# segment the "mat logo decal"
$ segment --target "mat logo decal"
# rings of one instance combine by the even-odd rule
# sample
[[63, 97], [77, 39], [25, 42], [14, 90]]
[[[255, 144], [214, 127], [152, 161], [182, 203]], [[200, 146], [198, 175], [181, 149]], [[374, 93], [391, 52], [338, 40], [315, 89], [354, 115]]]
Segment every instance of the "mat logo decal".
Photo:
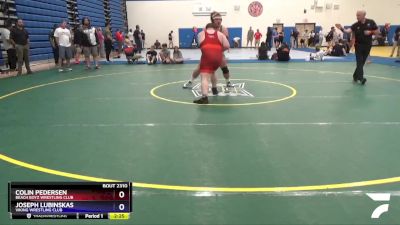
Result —
[[[255, 96], [245, 89], [245, 83], [237, 83], [232, 86], [234, 87], [226, 87], [226, 85], [218, 82], [217, 87], [219, 93], [218, 96], [229, 96], [236, 97], [236, 96], [243, 97], [253, 97]], [[193, 93], [195, 97], [202, 97], [201, 84], [199, 83], [192, 88], [192, 93]], [[209, 87], [209, 96], [213, 96], [211, 89], [211, 87]]]
[[[390, 194], [384, 193], [367, 193], [367, 196], [373, 200], [373, 201], [380, 202], [389, 202], [390, 200]], [[383, 204], [379, 206], [372, 212], [371, 218], [374, 219], [378, 219], [384, 213], [389, 211], [389, 204]]]

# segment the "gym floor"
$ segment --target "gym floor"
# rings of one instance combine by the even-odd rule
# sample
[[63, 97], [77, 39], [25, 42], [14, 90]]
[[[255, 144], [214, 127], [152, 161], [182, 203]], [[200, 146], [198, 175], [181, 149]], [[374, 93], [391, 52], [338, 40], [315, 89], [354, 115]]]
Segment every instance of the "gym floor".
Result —
[[[355, 67], [355, 62], [334, 62], [312, 63], [299, 62], [295, 63], [245, 63], [229, 64], [235, 89], [225, 94], [221, 79], [221, 96], [210, 97], [211, 105], [201, 106], [191, 104], [195, 91], [182, 89], [183, 82], [188, 79], [195, 65], [108, 65], [99, 70], [85, 71], [81, 65], [68, 73], [58, 73], [55, 69], [39, 72], [34, 75], [3, 79], [0, 84], [0, 184], [0, 194], [4, 204], [0, 204], [0, 224], [39, 224], [39, 221], [11, 221], [7, 212], [7, 181], [94, 181], [111, 180], [132, 181], [134, 186], [134, 211], [130, 220], [117, 222], [120, 224], [398, 224], [400, 220], [400, 150], [400, 113], [400, 86], [399, 67], [374, 63], [365, 67], [368, 82], [366, 86], [352, 83], [352, 73]], [[371, 219], [372, 211], [383, 203], [371, 200], [366, 193], [391, 193], [390, 209], [378, 219]], [[55, 221], [40, 221], [40, 224], [77, 224], [78, 221]], [[95, 224], [111, 224], [113, 221], [95, 221]], [[79, 221], [80, 225], [94, 223], [90, 221]]]

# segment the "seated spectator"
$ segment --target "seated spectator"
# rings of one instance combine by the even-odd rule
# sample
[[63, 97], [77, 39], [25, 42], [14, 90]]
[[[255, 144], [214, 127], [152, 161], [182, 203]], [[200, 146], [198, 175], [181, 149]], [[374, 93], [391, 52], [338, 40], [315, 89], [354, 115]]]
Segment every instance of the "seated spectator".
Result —
[[135, 45], [133, 44], [128, 35], [125, 36], [124, 45], [124, 52], [126, 56], [127, 60], [129, 64], [133, 64], [134, 62], [139, 60], [142, 57], [139, 55], [135, 55], [135, 54], [137, 51], [137, 49]]
[[290, 59], [290, 49], [286, 42], [282, 43], [280, 47], [278, 48], [276, 53], [274, 53], [271, 59], [279, 61], [289, 61]]
[[346, 53], [346, 48], [344, 44], [343, 45], [343, 40], [341, 40], [333, 46], [331, 50], [328, 54], [328, 55], [333, 56], [340, 57], [348, 55]]
[[268, 57], [268, 50], [265, 42], [261, 42], [261, 46], [259, 47], [257, 56], [258, 60], [266, 60], [270, 59]]
[[163, 45], [162, 43], [162, 49], [159, 54], [160, 60], [163, 64], [171, 64], [172, 60], [171, 59], [170, 49], [169, 51], [168, 46], [165, 42]]
[[146, 60], [148, 64], [148, 65], [152, 65], [157, 63], [157, 52], [155, 50], [155, 46], [153, 46], [155, 45], [151, 46], [150, 50], [146, 53]]
[[183, 53], [179, 50], [178, 46], [176, 46], [174, 47], [173, 56], [173, 62], [176, 64], [182, 64], [184, 60], [182, 54]]
[[319, 47], [321, 46], [316, 46], [316, 52], [315, 54], [311, 54], [310, 60], [323, 61], [324, 59], [324, 55], [325, 57], [326, 53], [322, 48]]
[[235, 37], [233, 38], [234, 44], [234, 48], [240, 48], [241, 47], [240, 42], [241, 38], [240, 40], [240, 37]]
[[161, 44], [157, 39], [156, 42], [154, 44], [155, 49], [161, 49]]

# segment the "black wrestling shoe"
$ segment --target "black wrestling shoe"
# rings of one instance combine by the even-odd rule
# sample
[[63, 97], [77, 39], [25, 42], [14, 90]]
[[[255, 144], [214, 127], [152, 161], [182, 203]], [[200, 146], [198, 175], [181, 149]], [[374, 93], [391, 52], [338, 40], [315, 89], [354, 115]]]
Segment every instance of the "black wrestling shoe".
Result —
[[364, 77], [361, 81], [361, 84], [364, 85], [365, 85], [365, 84], [367, 81], [366, 77], [365, 79]]
[[209, 97], [202, 97], [198, 99], [193, 101], [193, 103], [198, 104], [208, 104], [209, 103], [208, 98]]
[[212, 90], [213, 95], [218, 95], [219, 92], [218, 91], [216, 87], [213, 87]]

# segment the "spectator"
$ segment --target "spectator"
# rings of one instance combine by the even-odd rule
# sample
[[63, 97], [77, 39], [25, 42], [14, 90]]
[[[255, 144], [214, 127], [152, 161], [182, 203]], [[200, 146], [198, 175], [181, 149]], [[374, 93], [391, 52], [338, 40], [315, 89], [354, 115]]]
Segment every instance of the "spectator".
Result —
[[258, 31], [254, 34], [255, 42], [255, 46], [256, 48], [260, 46], [260, 42], [262, 35], [259, 31], [259, 29], [256, 30]]
[[113, 45], [112, 40], [113, 42], [112, 36], [111, 27], [109, 22], [108, 22], [104, 25], [106, 25], [104, 32], [104, 42], [106, 54], [106, 58], [107, 62], [111, 62], [110, 59], [110, 55], [113, 49]]
[[266, 43], [268, 51], [270, 51], [272, 47], [271, 41], [272, 42], [273, 33], [271, 27], [268, 27], [267, 30], [266, 39]]
[[129, 39], [133, 44], [134, 41], [134, 34], [132, 29], [129, 29], [128, 35]]
[[272, 32], [272, 36], [275, 48], [278, 48], [279, 44], [279, 35], [277, 27], [275, 27]]
[[155, 43], [154, 42], [154, 47], [157, 49], [161, 49], [161, 44], [157, 39]]
[[390, 57], [393, 57], [394, 53], [396, 49], [397, 46], [397, 57], [400, 57], [400, 27], [397, 27], [395, 31], [395, 33], [393, 37], [393, 44], [392, 51]]
[[333, 56], [339, 57], [344, 56], [346, 56], [346, 49], [344, 43], [343, 39], [342, 41], [341, 39], [339, 42], [334, 45], [330, 51], [328, 51], [328, 55]]
[[308, 46], [314, 46], [315, 33], [314, 30], [311, 30], [308, 41]]
[[261, 42], [261, 46], [259, 47], [257, 56], [258, 60], [268, 60], [268, 49], [265, 42]]
[[321, 47], [323, 43], [324, 39], [324, 36], [323, 29], [321, 28], [318, 34], [319, 36], [319, 41], [318, 45]]
[[233, 38], [234, 44], [234, 48], [240, 48], [241, 46], [241, 41], [240, 37], [235, 37]]
[[320, 39], [319, 33], [315, 33], [314, 35], [313, 46], [318, 46], [319, 41], [320, 43], [319, 37]]
[[290, 59], [290, 49], [289, 47], [286, 43], [282, 43], [280, 47], [278, 48], [276, 53], [274, 53], [271, 59], [279, 61], [289, 61]]
[[99, 42], [99, 52], [100, 58], [105, 58], [105, 47], [104, 40], [105, 40], [102, 29], [100, 27], [98, 28], [97, 29], [97, 34]]
[[278, 33], [278, 37], [279, 45], [281, 45], [283, 43], [284, 39], [284, 35], [283, 31], [281, 31]]
[[146, 60], [148, 64], [148, 65], [152, 65], [157, 63], [157, 52], [155, 51], [155, 47], [154, 45], [152, 46], [151, 47], [149, 51], [147, 51], [146, 56]]
[[11, 30], [10, 35], [10, 40], [13, 46], [15, 46], [18, 62], [18, 72], [17, 76], [22, 75], [22, 67], [24, 63], [27, 71], [27, 75], [32, 74], [32, 71], [30, 67], [29, 49], [30, 47], [29, 39], [29, 35], [28, 31], [24, 28], [24, 24], [22, 20], [20, 18], [17, 22], [17, 23], [15, 28]]
[[328, 44], [328, 48], [332, 47], [333, 43], [333, 41], [335, 29], [334, 27], [331, 27], [331, 29], [327, 35], [326, 36], [326, 41]]
[[381, 31], [380, 29], [381, 34], [378, 38], [378, 42], [380, 46], [385, 46], [386, 40], [387, 42], [387, 37], [390, 30], [390, 23], [386, 23], [381, 29]]
[[168, 48], [173, 48], [174, 47], [173, 40], [173, 31], [171, 31], [168, 36], [169, 44], [168, 43]]
[[159, 52], [160, 59], [163, 64], [170, 64], [172, 62], [170, 54], [170, 51], [168, 50], [168, 46], [165, 42], [163, 45], [162, 43], [162, 49], [160, 53]]
[[308, 30], [305, 30], [301, 38], [300, 43], [301, 44], [301, 48], [305, 48], [307, 47], [307, 43], [309, 38], [309, 35]]
[[80, 64], [80, 60], [82, 51], [82, 35], [83, 35], [81, 27], [80, 27], [77, 25], [75, 25], [74, 30], [74, 37], [73, 41], [75, 49], [75, 64]]
[[291, 47], [294, 48], [298, 48], [298, 37], [299, 33], [296, 28], [294, 29], [292, 29], [291, 36]]
[[136, 51], [136, 45], [133, 44], [130, 40], [128, 35], [126, 35], [124, 41], [124, 52], [126, 56], [128, 63], [128, 64], [132, 64], [136, 61], [137, 61], [142, 57], [139, 55], [135, 55]]
[[96, 69], [99, 69], [100, 67], [98, 63], [98, 40], [97, 33], [95, 28], [91, 26], [91, 22], [90, 22], [89, 18], [85, 17], [82, 21], [82, 27], [83, 31], [82, 40], [83, 50], [85, 58], [86, 64], [86, 69], [91, 69], [91, 65], [90, 56], [92, 56], [95, 66]]
[[145, 47], [145, 40], [146, 36], [143, 30], [141, 30], [142, 45], [142, 49], [146, 48]]
[[184, 60], [182, 54], [183, 53], [179, 50], [178, 46], [176, 46], [174, 47], [173, 56], [173, 62], [176, 64], [182, 64]]
[[118, 54], [117, 58], [120, 58], [120, 54], [121, 54], [123, 49], [124, 37], [122, 33], [118, 28], [115, 34], [115, 38], [117, 42], [117, 54]]
[[339, 41], [343, 39], [343, 32], [341, 30], [334, 28], [333, 36], [332, 45], [336, 45], [334, 44], [339, 43]]
[[193, 30], [192, 46], [192, 47], [196, 47], [197, 49], [198, 45], [198, 28], [194, 26], [192, 30]]
[[136, 43], [138, 53], [141, 53], [142, 47], [143, 46], [142, 41], [140, 29], [139, 25], [136, 25], [136, 28], [133, 35], [134, 35], [135, 45]]
[[7, 57], [8, 61], [7, 63], [10, 70], [11, 71], [15, 71], [16, 69], [16, 64], [17, 60], [15, 47], [10, 39], [10, 33], [12, 28], [12, 24], [11, 21], [6, 21], [5, 27], [2, 31], [1, 34], [3, 46], [7, 53]]
[[[71, 71], [72, 70], [70, 66], [70, 59], [72, 58], [71, 43], [71, 38], [72, 38], [70, 30], [67, 27], [67, 22], [63, 21], [60, 25], [55, 31], [53, 36], [55, 37], [55, 43], [58, 47], [59, 51], [59, 72], [67, 71]], [[66, 62], [66, 64], [64, 64], [64, 59]]]
[[253, 32], [252, 27], [250, 27], [247, 34], [247, 47], [249, 47], [249, 43], [250, 43], [250, 47], [252, 47], [254, 35], [254, 30]]
[[313, 55], [311, 55], [310, 60], [322, 61], [324, 60], [324, 56], [326, 55], [325, 51], [324, 51], [319, 47], [321, 46], [316, 46], [316, 53]]
[[59, 62], [59, 47], [55, 39], [54, 35], [55, 31], [58, 27], [58, 25], [56, 24], [54, 24], [53, 28], [50, 32], [49, 36], [49, 40], [52, 48], [54, 60], [55, 61], [55, 65], [57, 66]]

